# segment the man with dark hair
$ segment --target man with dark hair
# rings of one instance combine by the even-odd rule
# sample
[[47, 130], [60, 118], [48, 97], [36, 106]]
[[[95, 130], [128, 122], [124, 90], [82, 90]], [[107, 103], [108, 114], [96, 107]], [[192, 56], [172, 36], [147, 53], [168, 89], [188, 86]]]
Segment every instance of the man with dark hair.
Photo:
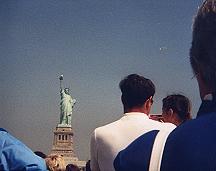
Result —
[[153, 130], [162, 130], [169, 131], [175, 128], [175, 125], [168, 123], [162, 123], [152, 120], [148, 118], [153, 102], [153, 97], [155, 93], [155, 87], [151, 80], [147, 79], [142, 76], [135, 74], [131, 74], [126, 77], [120, 82], [119, 86], [121, 90], [122, 94], [121, 98], [123, 103], [124, 113], [123, 117], [116, 121], [107, 125], [97, 128], [94, 131], [91, 138], [91, 161], [90, 163], [92, 171], [114, 171], [113, 162], [118, 152], [128, 146], [131, 142], [144, 133]]
[[[153, 97], [155, 93], [155, 87], [151, 80], [145, 78], [141, 76], [134, 74], [132, 74], [130, 75], [120, 82], [119, 86], [121, 90], [122, 94], [122, 96], [121, 97], [124, 109], [124, 112], [126, 112], [135, 106], [136, 107], [141, 107], [144, 103], [144, 102], [148, 100], [149, 99], [153, 104]], [[149, 111], [148, 112], [149, 114]]]
[[[163, 155], [161, 154], [162, 159], [157, 170], [166, 171], [210, 171], [216, 170], [216, 150], [215, 146], [216, 142], [216, 136], [215, 132], [216, 128], [216, 0], [206, 0], [199, 9], [194, 21], [193, 30], [193, 36], [192, 45], [190, 51], [190, 61], [194, 74], [197, 79], [202, 103], [197, 114], [197, 118], [186, 122], [178, 127], [169, 135], [164, 148]], [[124, 150], [119, 153], [114, 163], [116, 171], [128, 171], [132, 168], [137, 171], [147, 171], [151, 165], [152, 161], [150, 158], [154, 140], [157, 134], [152, 131], [142, 136], [142, 139], [137, 139]], [[137, 153], [143, 149], [149, 149], [149, 152], [142, 156]]]

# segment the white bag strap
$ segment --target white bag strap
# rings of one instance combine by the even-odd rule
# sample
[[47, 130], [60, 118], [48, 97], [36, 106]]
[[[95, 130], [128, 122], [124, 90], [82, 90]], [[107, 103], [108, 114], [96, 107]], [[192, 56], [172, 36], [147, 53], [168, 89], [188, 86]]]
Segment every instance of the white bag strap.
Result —
[[168, 136], [172, 130], [171, 128], [171, 130], [161, 131], [159, 131], [155, 139], [153, 146], [150, 160], [149, 171], [160, 171], [162, 157], [165, 144]]

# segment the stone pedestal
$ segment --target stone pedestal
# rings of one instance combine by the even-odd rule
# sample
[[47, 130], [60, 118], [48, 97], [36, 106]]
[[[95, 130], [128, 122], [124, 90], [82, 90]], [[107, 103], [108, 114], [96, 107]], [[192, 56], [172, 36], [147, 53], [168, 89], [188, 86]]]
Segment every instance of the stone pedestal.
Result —
[[60, 125], [59, 124], [53, 132], [54, 134], [53, 146], [51, 152], [51, 154], [54, 154], [63, 155], [66, 165], [71, 163], [76, 165], [83, 169], [84, 169], [86, 162], [87, 161], [79, 161], [79, 160], [76, 156], [75, 151], [74, 153], [73, 142], [73, 131], [71, 126]]

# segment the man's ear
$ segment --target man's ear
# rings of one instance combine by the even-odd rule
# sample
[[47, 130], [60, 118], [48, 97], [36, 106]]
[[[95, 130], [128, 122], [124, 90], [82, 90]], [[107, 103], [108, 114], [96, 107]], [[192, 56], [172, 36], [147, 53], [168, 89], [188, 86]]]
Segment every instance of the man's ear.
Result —
[[150, 112], [153, 101], [153, 97], [152, 96], [148, 99], [147, 99], [144, 105], [144, 107], [146, 111], [146, 113], [149, 113]]
[[153, 97], [151, 95], [150, 97], [146, 102], [147, 107], [150, 108], [151, 108], [151, 107], [153, 103]]
[[152, 104], [153, 102], [153, 96], [149, 96], [151, 97], [149, 99]]
[[173, 117], [174, 112], [173, 109], [170, 108], [167, 113], [168, 113], [170, 117]]

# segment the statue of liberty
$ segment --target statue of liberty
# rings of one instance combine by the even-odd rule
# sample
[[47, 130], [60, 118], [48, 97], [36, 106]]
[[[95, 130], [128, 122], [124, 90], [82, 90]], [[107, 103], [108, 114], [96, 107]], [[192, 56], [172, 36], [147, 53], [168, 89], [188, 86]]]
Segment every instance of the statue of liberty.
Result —
[[63, 76], [62, 74], [59, 78], [60, 80], [60, 94], [61, 98], [60, 105], [60, 122], [59, 126], [71, 126], [72, 120], [72, 113], [73, 107], [76, 102], [76, 99], [73, 99], [69, 93], [69, 88], [64, 88], [63, 90], [62, 86]]

